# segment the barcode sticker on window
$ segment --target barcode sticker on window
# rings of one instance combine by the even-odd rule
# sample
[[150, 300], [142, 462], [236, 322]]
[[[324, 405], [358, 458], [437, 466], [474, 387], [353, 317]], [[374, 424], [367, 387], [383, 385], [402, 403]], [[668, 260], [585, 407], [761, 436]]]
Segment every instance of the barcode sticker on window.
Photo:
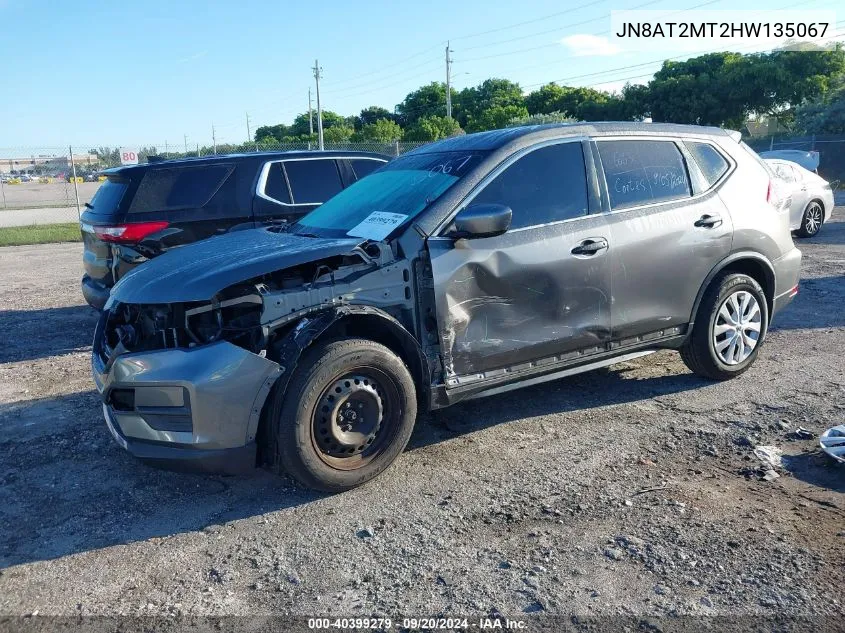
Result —
[[351, 237], [359, 237], [372, 240], [382, 240], [404, 221], [408, 216], [406, 215], [387, 212], [377, 211], [372, 213], [360, 223], [348, 231], [347, 235]]

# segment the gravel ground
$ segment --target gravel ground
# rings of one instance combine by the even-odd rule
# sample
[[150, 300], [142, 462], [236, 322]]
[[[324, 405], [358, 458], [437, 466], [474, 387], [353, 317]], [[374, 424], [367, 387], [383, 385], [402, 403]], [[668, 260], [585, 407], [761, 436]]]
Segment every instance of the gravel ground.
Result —
[[[717, 385], [691, 376], [674, 352], [664, 352], [603, 370], [462, 405], [422, 418], [406, 453], [377, 482], [338, 496], [318, 495], [263, 471], [244, 477], [197, 476], [155, 470], [133, 460], [110, 440], [89, 375], [89, 350], [95, 312], [83, 305], [78, 289], [81, 244], [0, 248], [0, 565], [0, 614], [115, 615], [331, 614], [340, 616], [537, 614], [620, 615], [830, 615], [842, 622], [845, 576], [845, 469], [819, 452], [814, 435], [845, 420], [845, 209], [838, 207], [836, 217], [814, 240], [799, 243], [805, 255], [801, 293], [777, 321], [755, 366], [741, 378]], [[777, 445], [784, 455], [779, 479], [765, 480], [753, 446]]]

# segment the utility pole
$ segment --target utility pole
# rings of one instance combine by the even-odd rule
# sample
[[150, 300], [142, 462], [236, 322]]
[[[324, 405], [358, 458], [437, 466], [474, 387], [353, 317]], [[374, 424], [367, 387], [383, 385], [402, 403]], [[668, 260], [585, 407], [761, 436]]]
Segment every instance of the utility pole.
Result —
[[311, 95], [311, 90], [309, 86], [308, 93], [308, 101], [309, 123], [309, 134], [313, 135], [314, 130], [313, 129], [313, 115]]
[[451, 65], [452, 61], [450, 55], [451, 50], [448, 42], [445, 50], [446, 56], [446, 117], [450, 119], [452, 115], [451, 92]]
[[250, 117], [248, 112], [246, 112], [246, 116], [247, 138], [247, 142], [250, 142], [252, 139], [250, 127]]
[[184, 141], [184, 147], [185, 153], [187, 156], [188, 151], [187, 140], [187, 135], [183, 135]]
[[216, 132], [214, 124], [212, 124], [212, 128], [213, 148], [213, 152], [216, 156], [217, 152], [216, 137]]
[[318, 60], [315, 59], [315, 65], [313, 69], [316, 83], [317, 118], [318, 136], [318, 148], [320, 151], [324, 150], [324, 143], [321, 105], [319, 85], [319, 81], [321, 77], [321, 73], [322, 69], [319, 65]]

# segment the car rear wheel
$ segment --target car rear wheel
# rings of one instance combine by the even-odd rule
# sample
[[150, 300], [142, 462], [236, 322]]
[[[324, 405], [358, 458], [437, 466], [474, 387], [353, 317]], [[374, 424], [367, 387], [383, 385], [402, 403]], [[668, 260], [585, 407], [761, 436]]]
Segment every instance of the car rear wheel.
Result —
[[744, 274], [728, 273], [716, 278], [704, 294], [697, 313], [692, 333], [680, 350], [682, 359], [689, 369], [700, 376], [718, 380], [730, 379], [746, 371], [756, 359], [767, 330], [768, 320], [768, 308], [763, 290], [757, 281]]
[[808, 238], [815, 236], [820, 229], [823, 222], [824, 212], [822, 205], [816, 201], [811, 201], [808, 205], [802, 217], [801, 225], [798, 231], [799, 237]]
[[414, 426], [417, 410], [415, 384], [404, 362], [385, 346], [365, 339], [339, 339], [317, 344], [304, 355], [284, 394], [277, 393], [271, 405], [271, 420], [276, 424], [278, 460], [286, 471], [306, 486], [324, 491], [339, 492], [358, 486], [374, 478], [392, 464], [406, 446]]

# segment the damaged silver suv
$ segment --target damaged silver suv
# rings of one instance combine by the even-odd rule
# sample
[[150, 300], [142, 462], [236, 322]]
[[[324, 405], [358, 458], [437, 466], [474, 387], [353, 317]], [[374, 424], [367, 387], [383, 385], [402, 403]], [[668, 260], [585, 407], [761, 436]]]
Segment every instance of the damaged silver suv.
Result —
[[692, 372], [720, 381], [741, 374], [755, 361], [773, 315], [796, 295], [801, 255], [791, 242], [788, 219], [773, 196], [770, 172], [734, 131], [688, 126], [608, 123], [524, 127], [448, 139], [405, 154], [344, 191], [291, 226], [230, 233], [168, 252], [128, 274], [114, 287], [94, 336], [93, 371], [110, 431], [121, 446], [142, 459], [175, 467], [231, 472], [261, 464], [286, 471], [308, 486], [329, 491], [345, 490], [368, 481], [386, 469], [405, 448], [419, 412], [600, 367], [666, 348], [677, 349]]

